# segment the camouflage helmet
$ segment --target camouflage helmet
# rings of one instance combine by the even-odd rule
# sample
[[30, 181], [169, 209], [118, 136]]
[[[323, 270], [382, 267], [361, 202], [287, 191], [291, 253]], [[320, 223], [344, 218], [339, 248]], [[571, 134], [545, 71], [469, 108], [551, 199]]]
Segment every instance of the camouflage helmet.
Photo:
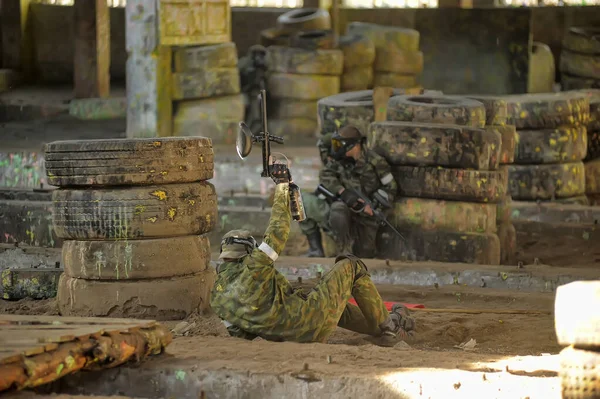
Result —
[[251, 253], [253, 249], [257, 247], [257, 244], [253, 236], [246, 230], [231, 230], [224, 235], [221, 241], [220, 255], [219, 259], [229, 258], [233, 259], [237, 259]]

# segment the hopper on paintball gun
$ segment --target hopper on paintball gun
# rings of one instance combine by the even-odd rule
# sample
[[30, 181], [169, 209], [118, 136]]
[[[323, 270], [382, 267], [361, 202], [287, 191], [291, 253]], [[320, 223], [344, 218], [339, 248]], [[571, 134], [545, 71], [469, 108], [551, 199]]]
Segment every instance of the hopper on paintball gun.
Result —
[[[239, 129], [236, 141], [236, 150], [241, 159], [245, 159], [250, 153], [254, 143], [260, 143], [262, 147], [262, 168], [261, 177], [270, 177], [271, 165], [278, 161], [271, 155], [271, 141], [280, 144], [284, 144], [283, 137], [276, 136], [269, 134], [267, 127], [267, 119], [266, 90], [262, 89], [259, 96], [261, 111], [262, 132], [254, 135], [244, 122], [239, 122]], [[291, 180], [291, 172], [290, 175], [290, 206], [293, 219], [299, 222], [306, 219], [303, 201], [299, 187]]]

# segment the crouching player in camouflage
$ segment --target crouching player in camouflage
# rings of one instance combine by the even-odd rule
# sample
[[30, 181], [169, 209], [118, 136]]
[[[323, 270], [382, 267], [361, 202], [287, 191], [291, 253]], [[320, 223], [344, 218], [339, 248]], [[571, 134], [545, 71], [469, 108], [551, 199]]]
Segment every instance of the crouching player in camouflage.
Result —
[[[274, 263], [283, 249], [289, 236], [291, 218], [289, 189], [290, 175], [286, 165], [274, 165], [271, 174], [276, 186], [270, 220], [262, 242], [259, 246], [248, 231], [236, 230], [228, 232], [222, 239], [220, 259], [224, 262], [217, 267], [217, 276], [211, 296], [211, 307], [224, 322], [230, 334], [239, 338], [253, 339], [258, 336], [271, 341], [325, 342], [337, 326], [357, 332], [377, 337], [376, 342], [386, 346], [394, 342], [396, 336], [413, 330], [415, 325], [406, 308], [396, 304], [389, 314], [378, 292], [371, 280], [365, 264], [355, 256], [347, 255], [338, 257], [332, 269], [324, 275], [316, 287], [308, 294], [293, 289], [287, 279], [274, 267]], [[351, 295], [356, 300], [358, 306], [347, 303]]]
[[347, 126], [331, 136], [330, 156], [327, 156], [328, 147], [324, 141], [318, 143], [320, 153], [324, 166], [319, 173], [320, 184], [331, 194], [339, 199], [334, 201], [317, 193], [303, 193], [307, 219], [299, 224], [310, 245], [308, 257], [321, 257], [325, 255], [322, 245], [320, 229], [330, 233], [336, 243], [337, 254], [350, 252], [364, 258], [371, 258], [376, 256], [376, 235], [380, 223], [373, 217], [373, 210], [367, 205], [362, 213], [355, 213], [350, 210], [357, 198], [343, 192], [347, 189], [356, 189], [371, 200], [376, 192], [390, 203], [394, 200], [397, 190], [397, 185], [391, 173], [391, 167], [383, 157], [365, 147], [365, 139], [355, 126]]

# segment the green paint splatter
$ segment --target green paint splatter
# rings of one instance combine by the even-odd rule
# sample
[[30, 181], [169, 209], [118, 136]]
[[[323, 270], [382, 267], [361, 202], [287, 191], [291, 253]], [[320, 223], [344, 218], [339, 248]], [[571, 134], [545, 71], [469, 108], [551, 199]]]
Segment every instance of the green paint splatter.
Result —
[[59, 375], [60, 375], [60, 374], [64, 368], [64, 367], [63, 363], [61, 363], [57, 366], [56, 370], [56, 374]]
[[177, 380], [182, 381], [185, 379], [186, 373], [186, 372], [182, 370], [178, 370], [175, 372], [175, 376]]

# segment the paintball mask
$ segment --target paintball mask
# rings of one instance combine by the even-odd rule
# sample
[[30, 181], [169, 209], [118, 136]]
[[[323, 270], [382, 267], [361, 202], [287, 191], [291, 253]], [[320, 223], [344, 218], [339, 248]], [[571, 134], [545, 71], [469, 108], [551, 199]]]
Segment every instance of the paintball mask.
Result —
[[226, 233], [221, 242], [220, 253], [219, 259], [230, 258], [237, 259], [251, 253], [258, 245], [254, 237], [250, 235], [248, 231], [244, 230], [234, 230]]
[[339, 161], [346, 159], [346, 153], [357, 145], [362, 143], [363, 137], [349, 138], [342, 137], [339, 133], [335, 133], [331, 139], [331, 154], [333, 158]]

